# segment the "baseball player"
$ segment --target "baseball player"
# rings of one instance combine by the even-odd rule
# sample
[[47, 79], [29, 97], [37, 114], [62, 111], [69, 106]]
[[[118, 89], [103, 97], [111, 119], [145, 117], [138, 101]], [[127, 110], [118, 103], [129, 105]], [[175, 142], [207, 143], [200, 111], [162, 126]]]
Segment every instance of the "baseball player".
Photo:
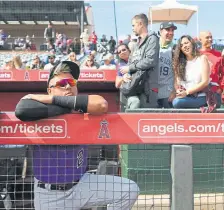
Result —
[[[34, 187], [34, 200], [35, 210], [46, 210], [50, 209], [59, 210], [76, 210], [90, 208], [97, 206], [103, 206], [107, 205], [107, 210], [130, 210], [136, 201], [139, 194], [139, 189], [136, 183], [128, 179], [109, 175], [98, 175], [87, 173], [87, 146], [83, 145], [35, 145], [32, 150], [33, 160], [33, 172], [35, 180]], [[71, 111], [77, 111], [82, 113], [97, 114], [102, 114], [107, 112], [108, 106], [107, 101], [102, 97], [98, 95], [77, 95], [77, 82], [80, 72], [78, 65], [69, 61], [63, 61], [54, 67], [50, 72], [47, 91], [49, 95], [30, 94], [22, 98], [17, 105], [15, 112], [17, 118], [23, 121], [31, 121], [51, 117], [62, 114], [71, 113]]]

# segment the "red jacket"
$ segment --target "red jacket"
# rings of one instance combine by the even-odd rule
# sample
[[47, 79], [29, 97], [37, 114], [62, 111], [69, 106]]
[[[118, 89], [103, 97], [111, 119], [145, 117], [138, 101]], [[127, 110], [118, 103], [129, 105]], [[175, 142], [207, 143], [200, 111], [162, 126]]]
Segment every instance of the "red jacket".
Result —
[[89, 40], [92, 44], [96, 44], [97, 42], [97, 36], [95, 34], [91, 34], [89, 38]]
[[216, 83], [220, 86], [214, 86], [214, 91], [216, 92], [218, 88], [222, 89], [223, 91], [224, 87], [224, 65], [223, 58], [221, 56], [221, 52], [217, 51], [213, 49], [205, 51], [200, 51], [201, 53], [207, 56], [211, 67], [211, 75], [210, 73], [211, 82]]

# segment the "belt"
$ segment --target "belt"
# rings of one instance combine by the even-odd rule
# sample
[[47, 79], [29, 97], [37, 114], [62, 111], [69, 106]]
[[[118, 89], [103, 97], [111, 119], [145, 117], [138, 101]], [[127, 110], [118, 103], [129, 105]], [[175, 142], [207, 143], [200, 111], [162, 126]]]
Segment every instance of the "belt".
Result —
[[[70, 189], [74, 186], [79, 183], [79, 179], [78, 181], [72, 183], [58, 184], [48, 184], [50, 186], [50, 190], [55, 190], [66, 191]], [[43, 189], [49, 189], [44, 185], [47, 183], [44, 183], [40, 181], [38, 181], [38, 185], [37, 186]]]

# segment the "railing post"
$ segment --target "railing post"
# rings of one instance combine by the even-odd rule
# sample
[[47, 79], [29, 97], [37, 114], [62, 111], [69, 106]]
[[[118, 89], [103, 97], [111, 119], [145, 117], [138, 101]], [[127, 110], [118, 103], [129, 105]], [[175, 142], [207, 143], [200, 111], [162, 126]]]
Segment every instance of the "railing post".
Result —
[[192, 150], [192, 146], [178, 145], [172, 145], [171, 154], [171, 165], [172, 187], [172, 197], [171, 210], [193, 210], [194, 208], [193, 181], [193, 171]]

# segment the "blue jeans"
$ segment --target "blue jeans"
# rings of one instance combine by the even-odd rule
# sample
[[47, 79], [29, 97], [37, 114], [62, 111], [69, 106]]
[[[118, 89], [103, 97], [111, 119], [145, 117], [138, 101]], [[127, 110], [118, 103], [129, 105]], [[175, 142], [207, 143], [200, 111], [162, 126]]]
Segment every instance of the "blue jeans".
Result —
[[158, 108], [172, 108], [173, 107], [172, 102], [170, 102], [169, 103], [168, 98], [164, 98], [162, 99], [158, 99]]
[[189, 97], [179, 98], [175, 98], [172, 103], [173, 103], [173, 107], [178, 109], [179, 108], [199, 108], [203, 106], [207, 106], [206, 100], [206, 96], [201, 96], [197, 97]]

